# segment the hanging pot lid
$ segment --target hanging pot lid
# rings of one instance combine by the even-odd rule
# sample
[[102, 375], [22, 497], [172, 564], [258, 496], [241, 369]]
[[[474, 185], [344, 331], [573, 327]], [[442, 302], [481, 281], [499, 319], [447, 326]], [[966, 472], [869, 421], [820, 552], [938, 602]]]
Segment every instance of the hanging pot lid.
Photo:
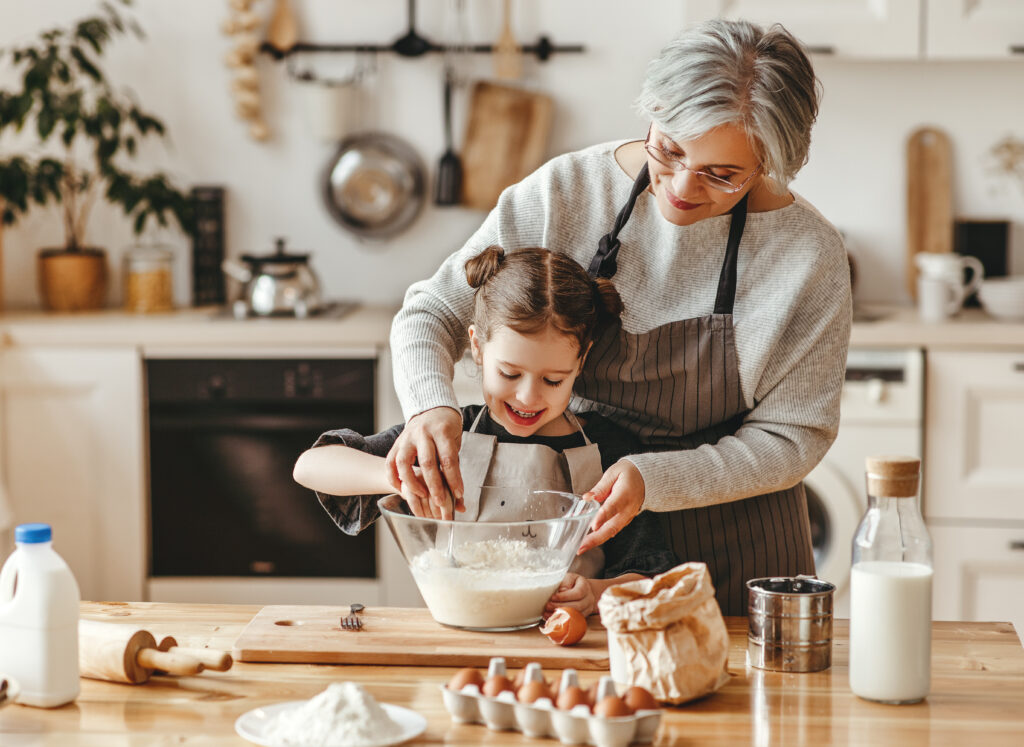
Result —
[[343, 141], [324, 172], [323, 194], [328, 211], [347, 230], [367, 238], [386, 238], [396, 235], [412, 224], [425, 204], [425, 168], [418, 154], [407, 142], [393, 135], [380, 132], [369, 132], [352, 136]]
[[278, 237], [275, 241], [275, 253], [266, 255], [257, 255], [245, 254], [240, 258], [245, 262], [252, 264], [271, 263], [291, 263], [304, 264], [308, 262], [310, 254], [293, 254], [287, 253], [285, 248], [286, 240]]

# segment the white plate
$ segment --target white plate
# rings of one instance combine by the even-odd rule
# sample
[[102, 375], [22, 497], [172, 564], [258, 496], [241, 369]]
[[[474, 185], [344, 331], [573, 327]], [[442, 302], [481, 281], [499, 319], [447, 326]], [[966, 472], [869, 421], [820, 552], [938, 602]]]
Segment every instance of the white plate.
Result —
[[[265, 747], [277, 747], [264, 736], [265, 727], [271, 718], [282, 712], [294, 709], [309, 701], [300, 700], [280, 703], [254, 709], [243, 714], [235, 721], [235, 731], [245, 739]], [[418, 736], [426, 730], [426, 718], [414, 711], [388, 703], [379, 703], [389, 717], [401, 727], [401, 733], [397, 738], [371, 742], [360, 747], [385, 747], [399, 744]], [[337, 747], [343, 747], [340, 743]]]

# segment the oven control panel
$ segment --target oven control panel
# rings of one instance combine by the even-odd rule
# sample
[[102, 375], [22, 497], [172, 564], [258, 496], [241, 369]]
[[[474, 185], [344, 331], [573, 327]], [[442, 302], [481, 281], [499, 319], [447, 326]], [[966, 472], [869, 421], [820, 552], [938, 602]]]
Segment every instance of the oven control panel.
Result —
[[237, 401], [280, 402], [307, 400], [331, 402], [358, 402], [373, 401], [376, 361], [371, 359], [151, 359], [146, 362], [147, 388], [151, 403], [182, 403], [212, 401]]

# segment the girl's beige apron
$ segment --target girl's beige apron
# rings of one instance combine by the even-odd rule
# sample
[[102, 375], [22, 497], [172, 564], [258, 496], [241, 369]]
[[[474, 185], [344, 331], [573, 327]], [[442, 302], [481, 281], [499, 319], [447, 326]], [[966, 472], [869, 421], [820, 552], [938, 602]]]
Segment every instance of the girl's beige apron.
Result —
[[[584, 445], [559, 452], [543, 444], [498, 442], [495, 436], [478, 433], [477, 428], [486, 407], [481, 409], [468, 431], [463, 433], [459, 457], [464, 486], [464, 502], [466, 511], [454, 514], [457, 521], [518, 521], [522, 516], [516, 497], [530, 490], [551, 490], [581, 494], [591, 489], [599, 480], [603, 472], [598, 445], [591, 442], [573, 414], [565, 411], [565, 418], [583, 437]], [[604, 566], [604, 553], [599, 547], [577, 558], [570, 570], [591, 577], [598, 575]], [[488, 491], [486, 501], [481, 498], [483, 486], [508, 488], [508, 492]], [[554, 510], [549, 518], [558, 518]]]
[[[733, 324], [737, 259], [746, 218], [746, 196], [733, 208], [729, 234], [714, 309], [710, 315], [672, 322], [640, 334], [627, 333], [618, 325], [607, 330], [592, 348], [574, 390], [573, 409], [580, 413], [593, 409], [635, 432], [651, 450], [680, 450], [713, 443], [736, 432], [748, 411], [742, 398]], [[814, 573], [814, 561], [804, 487], [800, 482], [789, 489], [719, 504], [658, 514], [680, 561], [702, 561], [709, 566], [720, 607], [724, 615], [747, 615], [746, 579]], [[627, 221], [637, 199], [651, 181], [645, 164], [610, 233], [603, 237], [588, 270], [593, 277], [610, 277], [615, 274], [620, 232]]]

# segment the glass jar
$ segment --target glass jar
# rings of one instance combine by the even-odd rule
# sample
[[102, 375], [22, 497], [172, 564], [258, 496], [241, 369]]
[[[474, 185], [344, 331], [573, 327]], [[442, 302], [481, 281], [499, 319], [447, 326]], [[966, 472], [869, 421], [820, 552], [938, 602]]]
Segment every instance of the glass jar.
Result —
[[921, 700], [929, 693], [931, 650], [932, 544], [919, 508], [918, 497], [920, 462], [916, 457], [868, 457], [866, 464], [866, 478], [868, 506], [853, 538], [850, 592], [850, 637], [849, 674], [851, 691], [863, 698], [886, 703], [913, 703]]
[[123, 259], [124, 307], [127, 311], [145, 313], [167, 311], [173, 309], [172, 292], [172, 273], [173, 253], [168, 249], [153, 245], [133, 247], [125, 252]]

